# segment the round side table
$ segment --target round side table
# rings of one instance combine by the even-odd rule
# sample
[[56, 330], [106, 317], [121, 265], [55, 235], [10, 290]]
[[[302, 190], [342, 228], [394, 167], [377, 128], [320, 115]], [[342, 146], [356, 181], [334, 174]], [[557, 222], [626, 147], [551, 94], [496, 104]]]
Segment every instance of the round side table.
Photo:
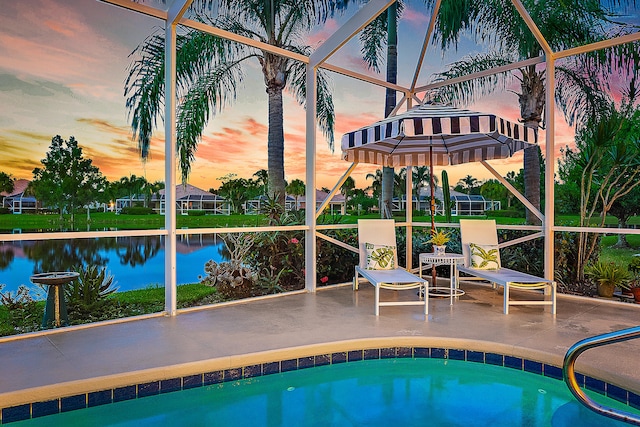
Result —
[[[419, 274], [422, 279], [423, 266], [430, 266], [435, 267], [441, 265], [450, 265], [450, 288], [445, 288], [434, 286], [430, 288], [435, 291], [442, 290], [448, 291], [451, 300], [450, 304], [453, 305], [454, 297], [458, 297], [464, 295], [464, 291], [458, 288], [458, 283], [459, 275], [457, 267], [458, 264], [464, 264], [464, 255], [453, 253], [446, 253], [439, 255], [432, 253], [421, 253], [419, 256], [419, 261], [420, 267]], [[429, 294], [435, 296], [442, 295], [441, 293], [435, 294]]]

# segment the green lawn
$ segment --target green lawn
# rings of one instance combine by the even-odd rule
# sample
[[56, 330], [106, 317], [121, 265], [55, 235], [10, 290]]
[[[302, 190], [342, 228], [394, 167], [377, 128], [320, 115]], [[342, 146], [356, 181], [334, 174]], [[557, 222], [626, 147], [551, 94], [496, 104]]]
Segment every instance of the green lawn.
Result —
[[[69, 318], [70, 324], [80, 324], [98, 321], [160, 312], [164, 310], [165, 288], [156, 286], [144, 289], [119, 292], [114, 293], [107, 298], [107, 303], [87, 314], [86, 317], [78, 315], [74, 317], [70, 312]], [[45, 301], [38, 301], [22, 308], [11, 310], [0, 304], [0, 336], [4, 336], [40, 330], [44, 311]], [[222, 301], [216, 288], [200, 284], [189, 284], [177, 286], [177, 308], [183, 308], [216, 303]]]
[[[74, 228], [80, 230], [86, 230], [88, 224], [92, 230], [101, 230], [106, 228], [129, 229], [160, 229], [164, 227], [164, 215], [117, 215], [111, 212], [101, 212], [91, 214], [91, 221], [87, 222], [86, 214], [76, 214]], [[177, 216], [177, 224], [179, 228], [207, 228], [264, 226], [269, 223], [264, 215], [248, 215], [232, 214], [234, 215]], [[18, 215], [6, 214], [0, 216], [0, 230], [63, 230], [71, 227], [70, 215], [64, 215], [62, 222], [57, 214], [24, 214]], [[556, 219], [556, 224], [567, 225], [577, 225], [579, 221], [579, 215], [558, 215]], [[359, 218], [379, 218], [379, 214], [372, 213], [359, 216], [347, 215], [340, 218], [340, 223], [350, 223], [355, 224]], [[524, 224], [524, 218], [502, 217], [496, 217], [496, 222], [500, 224]], [[413, 221], [429, 223], [432, 219], [427, 215], [414, 215]], [[608, 216], [605, 223], [610, 226], [619, 224], [616, 217]], [[453, 222], [457, 222], [462, 218], [483, 219], [487, 216], [453, 217]], [[629, 219], [629, 225], [640, 225], [640, 216]], [[393, 215], [397, 221], [405, 221], [404, 213]], [[435, 222], [446, 222], [445, 216], [436, 215]], [[332, 216], [321, 216], [321, 223], [325, 219], [328, 223], [332, 222]], [[600, 220], [594, 217], [592, 224], [597, 225]]]

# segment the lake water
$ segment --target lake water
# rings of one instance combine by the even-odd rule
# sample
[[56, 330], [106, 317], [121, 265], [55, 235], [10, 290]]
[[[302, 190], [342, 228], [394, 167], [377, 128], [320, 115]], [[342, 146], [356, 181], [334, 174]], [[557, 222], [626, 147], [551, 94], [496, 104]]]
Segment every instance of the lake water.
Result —
[[[164, 238], [159, 236], [130, 237], [12, 242], [0, 242], [0, 283], [5, 285], [3, 292], [16, 290], [23, 283], [38, 293], [39, 287], [30, 282], [30, 276], [36, 273], [59, 271], [67, 271], [78, 265], [91, 265], [104, 266], [114, 277], [116, 284], [120, 291], [140, 289], [153, 285], [164, 286]], [[215, 235], [178, 236], [177, 248], [177, 284], [198, 283], [198, 276], [204, 276], [204, 264], [210, 260], [220, 262], [228, 259], [224, 242]], [[40, 297], [45, 298], [42, 291]]]

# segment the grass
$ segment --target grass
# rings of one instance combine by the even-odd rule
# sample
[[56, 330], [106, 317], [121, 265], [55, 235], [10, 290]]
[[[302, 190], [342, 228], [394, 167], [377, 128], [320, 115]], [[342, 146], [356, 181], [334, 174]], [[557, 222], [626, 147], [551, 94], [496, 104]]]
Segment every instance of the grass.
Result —
[[[16, 229], [45, 231], [50, 230], [59, 230], [72, 227], [81, 230], [86, 230], [88, 225], [95, 230], [106, 228], [116, 228], [122, 230], [149, 229], [159, 229], [164, 227], [164, 215], [117, 215], [111, 212], [100, 212], [91, 214], [91, 219], [88, 223], [85, 215], [77, 214], [72, 224], [69, 215], [64, 215], [61, 221], [58, 215], [50, 214], [28, 214], [14, 215], [10, 214], [0, 215], [0, 230], [12, 230]], [[177, 216], [177, 228], [191, 228], [261, 226], [267, 225], [267, 218], [263, 215], [237, 215]]]
[[[164, 308], [165, 292], [164, 287], [156, 286], [151, 286], [147, 288], [129, 291], [117, 292], [109, 296], [107, 301], [98, 312], [93, 312], [85, 318], [74, 318], [70, 312], [69, 319], [71, 324], [80, 324], [109, 319], [135, 316], [145, 314], [161, 312]], [[41, 324], [44, 313], [45, 301], [37, 301], [32, 304], [26, 305], [22, 308], [10, 310], [6, 306], [0, 305], [0, 336], [4, 336], [41, 330]], [[221, 301], [216, 288], [200, 284], [187, 284], [177, 286], [177, 308], [183, 308], [215, 303]]]
[[631, 248], [627, 249], [613, 247], [618, 240], [618, 235], [609, 235], [607, 236], [603, 236], [601, 241], [602, 247], [600, 257], [601, 260], [607, 262], [613, 262], [617, 264], [627, 266], [631, 261], [632, 257], [636, 254], [640, 253], [640, 235], [627, 235], [627, 241]]

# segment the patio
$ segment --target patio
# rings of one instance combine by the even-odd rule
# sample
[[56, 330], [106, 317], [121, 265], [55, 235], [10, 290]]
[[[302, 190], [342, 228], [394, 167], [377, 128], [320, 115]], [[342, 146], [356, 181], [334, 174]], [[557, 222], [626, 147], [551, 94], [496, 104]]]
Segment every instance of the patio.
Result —
[[[431, 298], [429, 320], [425, 322], [419, 307], [383, 307], [379, 318], [373, 315], [373, 287], [363, 284], [357, 293], [348, 285], [321, 289], [314, 293], [302, 292], [186, 311], [174, 317], [157, 316], [85, 327], [71, 327], [33, 336], [0, 339], [0, 407], [7, 407], [207, 372], [355, 350], [409, 347], [434, 347], [503, 354], [561, 367], [565, 351], [577, 341], [598, 334], [635, 326], [640, 315], [640, 305], [560, 295], [558, 299], [558, 313], [555, 318], [541, 307], [514, 306], [510, 315], [502, 315], [502, 296], [488, 286], [462, 282], [467, 294], [450, 306], [448, 298]], [[577, 371], [619, 386], [636, 393], [640, 392], [640, 373], [637, 369], [637, 356], [640, 352], [640, 343], [637, 339], [588, 351], [578, 359]]]

